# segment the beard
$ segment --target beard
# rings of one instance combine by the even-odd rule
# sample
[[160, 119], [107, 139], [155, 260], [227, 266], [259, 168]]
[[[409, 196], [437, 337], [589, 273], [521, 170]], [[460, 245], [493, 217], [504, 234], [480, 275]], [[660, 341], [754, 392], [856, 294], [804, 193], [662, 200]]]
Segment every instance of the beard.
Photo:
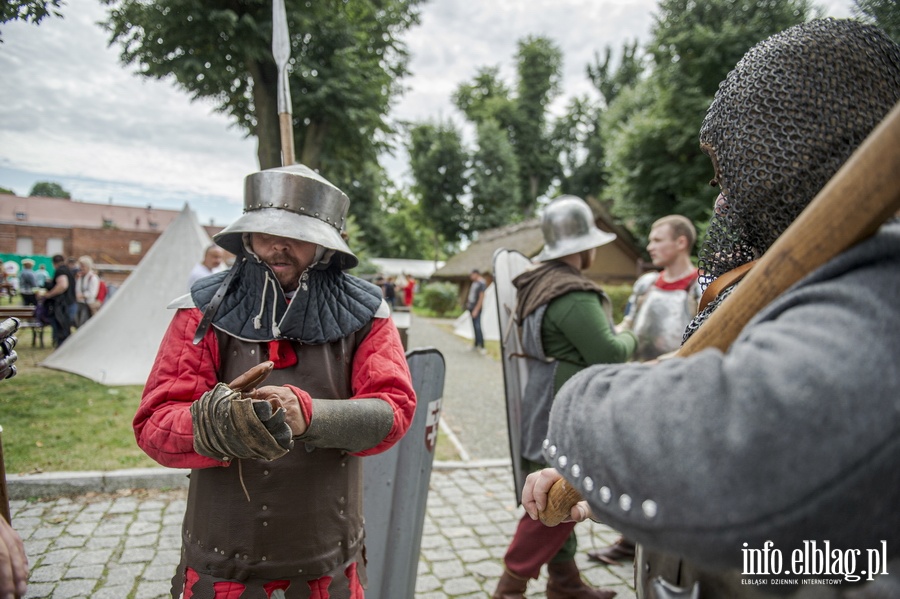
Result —
[[284, 252], [277, 252], [263, 260], [273, 273], [284, 291], [293, 291], [299, 286], [299, 279], [303, 269], [301, 263], [291, 255]]

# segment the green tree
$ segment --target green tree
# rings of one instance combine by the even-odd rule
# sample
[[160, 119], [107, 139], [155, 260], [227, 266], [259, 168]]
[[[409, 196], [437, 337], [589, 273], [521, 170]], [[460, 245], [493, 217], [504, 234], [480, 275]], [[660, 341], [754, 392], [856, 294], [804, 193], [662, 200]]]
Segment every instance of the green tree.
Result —
[[419, 206], [404, 191], [391, 189], [382, 199], [378, 210], [374, 211], [373, 216], [374, 225], [372, 230], [378, 236], [366, 235], [366, 244], [372, 254], [379, 257], [417, 259], [443, 259], [445, 248], [435, 244], [436, 234]]
[[558, 171], [558, 163], [548, 150], [551, 144], [548, 116], [548, 105], [559, 95], [562, 66], [562, 53], [556, 44], [545, 38], [529, 37], [519, 43], [517, 59], [518, 80], [516, 109], [511, 142], [517, 157], [520, 180], [521, 210], [526, 216], [531, 215], [536, 207], [538, 197], [548, 189]]
[[[392, 100], [402, 91], [398, 81], [407, 73], [408, 57], [405, 44], [400, 40], [401, 34], [419, 21], [418, 0], [334, 0], [323, 2], [285, 1], [292, 53], [289, 74], [296, 152], [299, 161], [331, 178], [332, 170], [348, 171], [375, 160], [392, 132], [386, 119]], [[257, 137], [260, 168], [280, 166], [280, 138], [277, 111], [277, 68], [272, 53], [272, 3], [244, 0], [223, 3], [216, 0], [103, 0], [109, 7], [106, 25], [112, 43], [120, 44], [122, 63], [137, 65], [140, 75], [158, 79], [171, 78], [194, 98], [210, 98], [248, 134]]]
[[70, 193], [63, 188], [59, 183], [51, 182], [41, 181], [35, 183], [28, 195], [33, 196], [56, 198], [71, 199]]
[[469, 157], [463, 146], [460, 132], [451, 122], [445, 123], [425, 123], [413, 125], [409, 132], [408, 150], [413, 180], [412, 190], [422, 210], [430, 217], [435, 234], [439, 237], [435, 241], [436, 246], [459, 241], [466, 232], [465, 223], [465, 210], [461, 200], [466, 190], [466, 170]]
[[865, 22], [875, 24], [881, 28], [896, 42], [900, 43], [900, 6], [896, 0], [854, 0], [854, 5], [852, 11], [853, 15]]
[[[0, 6], [0, 24], [15, 20], [23, 20], [34, 24], [38, 24], [45, 18], [49, 16], [62, 17], [62, 14], [59, 9], [64, 5], [63, 0], [5, 0]], [[0, 42], [2, 42], [2, 35], [0, 35]]]
[[604, 105], [608, 106], [619, 94], [622, 90], [636, 83], [644, 71], [645, 65], [637, 40], [623, 43], [620, 60], [616, 68], [612, 69], [612, 49], [608, 44], [605, 48], [602, 62], [597, 52], [594, 56], [594, 62], [586, 67], [588, 77], [601, 95]]
[[633, 224], [638, 234], [646, 234], [652, 221], [666, 214], [680, 213], [697, 222], [705, 221], [710, 213], [715, 192], [705, 185], [713, 177], [709, 159], [700, 151], [697, 137], [702, 120], [719, 84], [751, 46], [771, 35], [808, 19], [813, 11], [809, 0], [660, 0], [647, 52], [652, 61], [649, 77], [636, 83], [630, 93], [622, 91], [611, 104], [602, 132], [607, 141], [609, 184], [603, 196], [612, 201], [615, 214]]
[[460, 84], [453, 96], [454, 103], [477, 127], [491, 119], [507, 134], [518, 164], [519, 188], [518, 211], [525, 216], [533, 214], [539, 196], [546, 192], [559, 170], [555, 157], [548, 150], [552, 144], [548, 113], [548, 106], [559, 93], [562, 64], [562, 54], [556, 44], [544, 37], [528, 37], [519, 41], [516, 58], [517, 72], [515, 92], [499, 78], [499, 69], [495, 67], [482, 67], [471, 82]]
[[604, 166], [606, 153], [602, 131], [604, 114], [609, 103], [613, 101], [623, 89], [627, 89], [639, 79], [643, 70], [643, 61], [638, 50], [638, 42], [623, 43], [621, 59], [614, 70], [611, 65], [612, 51], [610, 46], [606, 46], [603, 61], [596, 52], [593, 63], [587, 65], [586, 70], [588, 77], [600, 95], [596, 100], [586, 96], [572, 98], [564, 114], [554, 122], [552, 137], [555, 154], [558, 158], [561, 170], [559, 176], [558, 189], [561, 194], [572, 194], [583, 198], [599, 196], [608, 181]]
[[12, 190], [4, 187], [0, 187], [0, 193], [5, 194], [11, 195], [15, 195], [15, 192]]
[[493, 228], [521, 220], [520, 181], [518, 170], [518, 162], [508, 137], [495, 120], [487, 119], [479, 124], [477, 128], [478, 146], [473, 155], [470, 175], [471, 206], [469, 210], [469, 230], [473, 232]]

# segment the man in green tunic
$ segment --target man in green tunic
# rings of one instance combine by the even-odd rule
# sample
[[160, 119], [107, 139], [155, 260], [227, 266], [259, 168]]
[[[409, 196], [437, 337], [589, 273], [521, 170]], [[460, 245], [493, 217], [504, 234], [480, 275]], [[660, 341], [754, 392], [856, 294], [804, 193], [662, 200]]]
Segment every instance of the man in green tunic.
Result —
[[[598, 230], [590, 209], [584, 201], [574, 196], [562, 196], [548, 206], [541, 220], [545, 246], [536, 259], [539, 264], [512, 280], [517, 292], [516, 320], [519, 325], [529, 376], [522, 400], [521, 455], [526, 470], [538, 470], [546, 464], [542, 454], [542, 442], [546, 438], [550, 409], [557, 390], [574, 374], [593, 364], [626, 362], [635, 351], [637, 340], [631, 332], [615, 333], [609, 299], [600, 287], [582, 274], [595, 260], [596, 248], [614, 240], [616, 235]], [[504, 558], [504, 572], [493, 595], [493, 599], [518, 599], [524, 597], [528, 578], [537, 578], [543, 565], [547, 563], [549, 578], [546, 593], [548, 599], [611, 599], [615, 591], [593, 589], [582, 581], [575, 562], [576, 542], [573, 522], [551, 528], [532, 520], [526, 515], [522, 519]]]

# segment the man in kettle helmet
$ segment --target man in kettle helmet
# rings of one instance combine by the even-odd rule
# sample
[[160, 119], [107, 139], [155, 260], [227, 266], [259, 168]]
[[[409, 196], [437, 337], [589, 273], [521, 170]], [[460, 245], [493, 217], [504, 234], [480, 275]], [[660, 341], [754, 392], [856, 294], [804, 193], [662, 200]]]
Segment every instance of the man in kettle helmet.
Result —
[[[377, 287], [344, 272], [358, 262], [341, 235], [350, 201], [345, 194], [308, 167], [296, 165], [255, 172], [245, 179], [245, 215], [215, 236], [216, 243], [236, 256], [233, 268], [198, 280], [191, 289], [190, 300], [178, 309], [163, 340], [133, 424], [139, 445], [162, 465], [192, 469], [183, 533], [182, 561], [173, 582], [173, 597], [200, 599], [232, 597], [277, 597], [289, 599], [361, 597], [366, 583], [362, 499], [362, 457], [387, 450], [405, 434], [415, 411], [415, 397], [400, 337]], [[267, 385], [259, 386], [269, 368]]]

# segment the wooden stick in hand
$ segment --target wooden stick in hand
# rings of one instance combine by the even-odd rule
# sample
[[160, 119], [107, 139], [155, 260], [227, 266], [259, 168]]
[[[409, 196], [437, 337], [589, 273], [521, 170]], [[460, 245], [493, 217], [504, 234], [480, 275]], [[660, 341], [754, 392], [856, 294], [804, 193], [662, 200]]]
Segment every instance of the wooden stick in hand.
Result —
[[539, 511], [539, 518], [542, 523], [548, 526], [555, 526], [570, 517], [572, 507], [583, 499], [578, 492], [563, 478], [556, 481], [551, 487], [548, 493], [548, 501], [544, 510]]

